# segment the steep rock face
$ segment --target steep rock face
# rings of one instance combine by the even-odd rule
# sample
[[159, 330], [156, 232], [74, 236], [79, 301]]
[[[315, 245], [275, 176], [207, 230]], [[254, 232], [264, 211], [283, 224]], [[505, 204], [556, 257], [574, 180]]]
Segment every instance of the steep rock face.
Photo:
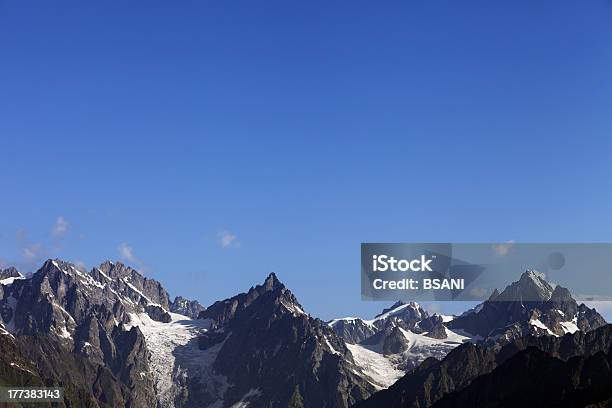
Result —
[[356, 344], [372, 336], [377, 332], [378, 328], [371, 323], [358, 318], [344, 318], [340, 319], [332, 320], [329, 324], [337, 335], [343, 338], [347, 343]]
[[384, 334], [382, 341], [382, 350], [384, 355], [388, 355], [397, 354], [401, 353], [407, 350], [409, 346], [409, 341], [404, 335], [401, 329], [397, 325], [389, 330], [389, 332]]
[[578, 305], [567, 289], [559, 286], [553, 288], [539, 273], [532, 270], [527, 270], [518, 281], [511, 284], [505, 290], [486, 301], [475, 310], [459, 317], [448, 323], [448, 327], [452, 329], [461, 329], [492, 342], [499, 341], [506, 341], [529, 334], [536, 335], [561, 335], [579, 330], [593, 330], [605, 324], [605, 320], [594, 309], [590, 309], [583, 304]]
[[380, 387], [387, 387], [404, 373], [414, 368], [429, 357], [443, 358], [449, 351], [471, 338], [447, 329], [445, 321], [453, 318], [451, 316], [431, 315], [415, 302], [405, 303], [400, 301], [385, 309], [372, 320], [365, 320], [354, 318], [345, 318], [332, 320], [329, 324], [339, 336], [343, 337], [350, 346], [350, 350], [356, 358], [356, 362], [370, 377], [375, 379], [374, 384]]
[[[236, 403], [248, 400], [252, 407], [345, 407], [369, 395], [374, 389], [353, 364], [352, 357], [345, 344], [326, 324], [307, 315], [291, 292], [271, 273], [262, 286], [254, 287], [247, 293], [216, 303], [200, 314], [201, 318], [210, 319], [214, 328], [201, 343], [203, 347], [223, 343], [214, 364], [215, 370], [226, 377], [230, 385], [225, 393], [223, 406], [231, 406]], [[189, 404], [197, 407], [197, 401], [193, 400]]]
[[[84, 407], [139, 407], [148, 406], [153, 401], [144, 394], [135, 382], [120, 381], [109, 367], [97, 364], [79, 353], [74, 353], [59, 344], [55, 335], [51, 333], [38, 333], [32, 336], [14, 335], [5, 330], [0, 329], [0, 383], [15, 386], [43, 387], [60, 386], [65, 388], [64, 402], [65, 406]], [[142, 355], [135, 356], [139, 368], [143, 366], [139, 361], [147, 357]], [[121, 361], [120, 366], [124, 366]]]
[[482, 347], [468, 343], [454, 349], [441, 361], [431, 358], [427, 359], [418, 367], [399, 380], [389, 388], [378, 392], [368, 399], [356, 405], [356, 407], [363, 408], [386, 407], [390, 408], [401, 407], [426, 407], [430, 406], [444, 395], [454, 390], [463, 388], [475, 378], [483, 373], [491, 371], [495, 366], [495, 357], [494, 353]]
[[12, 284], [16, 280], [20, 280], [26, 278], [20, 273], [19, 273], [17, 269], [13, 267], [9, 267], [4, 269], [0, 269], [0, 299], [4, 298], [4, 288]]
[[[117, 401], [126, 406], [143, 406], [154, 403], [153, 387], [147, 363], [149, 357], [142, 334], [137, 328], [127, 331], [121, 323], [129, 321], [129, 313], [144, 309], [143, 304], [150, 304], [147, 300], [133, 296], [133, 300], [121, 295], [113, 287], [117, 288], [122, 284], [112, 285], [110, 281], [103, 283], [74, 265], [58, 260], [48, 260], [30, 279], [16, 280], [9, 285], [5, 285], [0, 303], [0, 315], [5, 326], [17, 340], [23, 342], [25, 352], [38, 358], [37, 364], [44, 373], [53, 372], [56, 378], [64, 378], [72, 373], [80, 372], [80, 377], [88, 380], [79, 382], [91, 392], [100, 401]], [[81, 371], [72, 369], [72, 364], [82, 367]], [[62, 368], [55, 371], [54, 364]], [[98, 384], [97, 380], [104, 381], [104, 385]]]
[[169, 295], [159, 282], [153, 279], [149, 279], [143, 276], [136, 270], [119, 262], [113, 262], [107, 261], [91, 272], [91, 275], [99, 282], [109, 283], [114, 290], [135, 302], [142, 304], [144, 300], [148, 304], [152, 303], [159, 305], [167, 312], [170, 308]]
[[[53, 331], [69, 339], [77, 326], [92, 313], [108, 330], [113, 325], [130, 322], [129, 313], [143, 312], [150, 306], [157, 306], [167, 313], [167, 294], [158, 282], [142, 277], [134, 270], [117, 263], [112, 271], [124, 271], [123, 275], [114, 273], [112, 278], [103, 272], [108, 262], [88, 273], [69, 263], [58, 260], [49, 260], [29, 279], [15, 281], [9, 286], [4, 286], [4, 294], [0, 302], [0, 307], [11, 311], [2, 316], [5, 323], [20, 334], [30, 334], [41, 331]], [[162, 295], [153, 297], [151, 288]]]
[[7, 284], [12, 283], [13, 280], [9, 278], [14, 278], [21, 279], [25, 277], [14, 267], [9, 267], [4, 269], [0, 269], [0, 284]]
[[536, 348], [530, 348], [516, 354], [490, 373], [476, 378], [471, 384], [460, 391], [448, 394], [433, 406], [437, 408], [465, 407], [469, 406], [480, 407], [502, 407], [535, 406], [539, 407], [580, 406], [609, 402], [612, 397], [612, 349], [587, 356], [578, 356], [565, 361], [556, 358]]
[[390, 307], [385, 309], [372, 320], [365, 320], [357, 318], [349, 317], [333, 320], [328, 323], [331, 328], [348, 343], [354, 344], [358, 344], [388, 328], [398, 326], [405, 330], [411, 330], [417, 333], [425, 331], [419, 326], [430, 319], [430, 315], [421, 306], [414, 302], [406, 303], [399, 301]]
[[[589, 355], [598, 351], [606, 351], [610, 343], [610, 326], [605, 326], [605, 321], [595, 310], [576, 303], [567, 289], [559, 286], [554, 287], [546, 282], [540, 274], [534, 271], [526, 271], [518, 281], [510, 285], [502, 292], [494, 291], [489, 300], [447, 323], [434, 315], [417, 323], [415, 328], [443, 337], [443, 329], [447, 334], [459, 329], [481, 336], [480, 345], [464, 344], [452, 351], [440, 362], [434, 359], [425, 360], [420, 366], [386, 390], [380, 392], [358, 406], [371, 407], [386, 406], [393, 407], [408, 406], [421, 407], [430, 406], [444, 395], [467, 386], [473, 379], [487, 374], [505, 360], [528, 347], [534, 347], [544, 350], [552, 356], [564, 360], [580, 355]], [[359, 344], [365, 346], [377, 336], [384, 336], [384, 332], [380, 332]], [[515, 298], [530, 299], [522, 301]]]
[[[107, 407], [111, 406], [98, 401], [90, 384], [85, 384], [87, 380], [77, 375], [72, 383], [67, 376], [62, 377], [51, 371], [45, 370], [46, 366], [35, 363], [40, 359], [42, 350], [37, 347], [38, 341], [23, 342], [18, 338], [0, 328], [0, 384], [16, 387], [45, 387], [60, 386], [64, 387], [64, 405], [59, 406], [98, 407]], [[63, 368], [69, 368], [75, 375], [78, 370], [89, 372], [86, 368], [88, 365], [87, 361], [76, 357], [73, 361], [68, 353], [60, 353], [61, 358], [53, 362], [54, 366], [59, 368], [63, 372]], [[52, 407], [51, 403], [39, 403], [35, 406]], [[10, 405], [17, 407], [31, 405], [16, 403]], [[48, 359], [52, 361], [57, 354], [51, 354]], [[100, 373], [100, 377], [104, 377], [104, 373]], [[77, 362], [73, 366], [71, 362]]]
[[201, 312], [205, 310], [205, 307], [201, 305], [198, 301], [194, 300], [190, 300], [186, 299], [181, 296], [177, 296], [174, 300], [170, 305], [170, 312], [181, 314], [193, 318], [197, 318]]
[[145, 311], [149, 316], [153, 320], [165, 323], [171, 322], [171, 317], [167, 310], [165, 310], [160, 306], [156, 304], [150, 304], [145, 307]]
[[[437, 339], [447, 339], [448, 335], [446, 327], [444, 324], [442, 316], [438, 315], [434, 315], [424, 324], [420, 324], [420, 327], [427, 331], [426, 336]], [[424, 328], [427, 327], [427, 329]]]
[[[29, 355], [31, 371], [45, 373], [45, 381], [71, 382], [90, 401], [79, 400], [78, 406], [106, 406], [149, 407], [163, 402], [163, 406], [207, 406], [211, 404], [229, 406], [250, 402], [250, 406], [293, 407], [311, 406], [346, 407], [375, 391], [368, 378], [354, 362], [344, 342], [324, 323], [305, 314], [295, 297], [271, 274], [263, 284], [230, 299], [216, 303], [206, 310], [197, 303], [179, 297], [171, 304], [163, 287], [154, 280], [145, 278], [132, 269], [120, 263], [107, 262], [87, 273], [74, 265], [58, 260], [49, 260], [30, 278], [3, 285], [0, 300], [0, 333], [16, 340], [15, 355]], [[202, 320], [193, 323], [188, 317], [169, 313], [170, 307], [202, 316]], [[15, 375], [16, 368], [12, 367], [10, 375]]]
[[418, 304], [414, 302], [407, 303], [400, 301], [398, 301], [389, 308], [383, 310], [381, 314], [377, 315], [372, 323], [380, 329], [386, 327], [389, 321], [393, 321], [397, 325], [405, 330], [413, 330], [418, 323], [429, 317], [429, 313]]
[[[612, 344], [612, 325], [607, 325], [587, 333], [579, 332], [561, 337], [547, 336], [531, 336], [515, 339], [510, 343], [492, 348], [468, 343], [460, 346], [453, 350], [441, 361], [432, 358], [425, 361], [417, 368], [406, 375], [390, 387], [375, 394], [367, 400], [357, 404], [358, 408], [390, 407], [429, 407], [451, 392], [462, 390], [480, 376], [488, 374], [521, 351], [530, 348], [535, 348], [563, 361], [579, 356], [587, 357], [602, 352], [608, 352]], [[481, 406], [477, 404], [468, 406]]]
[[546, 281], [543, 274], [531, 269], [530, 269], [523, 273], [518, 281], [512, 283], [503, 290], [495, 299], [497, 301], [515, 301], [520, 300], [524, 302], [542, 302], [550, 300], [554, 289], [552, 285]]

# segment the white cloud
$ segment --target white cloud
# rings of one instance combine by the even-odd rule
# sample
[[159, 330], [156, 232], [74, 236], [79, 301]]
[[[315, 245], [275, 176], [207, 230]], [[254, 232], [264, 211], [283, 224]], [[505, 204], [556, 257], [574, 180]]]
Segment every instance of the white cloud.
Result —
[[497, 256], [503, 257], [507, 255], [514, 242], [514, 241], [510, 240], [505, 243], [492, 245], [492, 248], [494, 252], [495, 252]]
[[18, 241], [22, 241], [26, 239], [27, 237], [27, 230], [24, 228], [20, 228], [16, 231], [15, 236], [15, 237]]
[[139, 263], [139, 259], [135, 256], [133, 252], [133, 248], [126, 243], [122, 243], [117, 247], [120, 257], [124, 260], [135, 263]]
[[224, 230], [225, 231], [220, 231], [217, 235], [218, 241], [222, 248], [229, 248], [232, 246], [236, 246], [238, 243], [236, 235], [233, 234], [228, 231]]
[[68, 232], [69, 228], [69, 224], [63, 216], [59, 216], [56, 221], [52, 230], [52, 235], [55, 236], [62, 236], [66, 234]]
[[22, 255], [28, 262], [34, 261], [41, 257], [43, 253], [43, 249], [41, 244], [37, 243], [35, 244], [31, 244], [26, 246], [22, 248]]
[[473, 287], [475, 288], [471, 288], [468, 292], [468, 296], [473, 299], [476, 300], [480, 299], [485, 300], [492, 292], [492, 290], [480, 287]]
[[427, 303], [420, 306], [422, 306], [431, 314], [443, 314], [444, 312], [444, 307], [438, 303], [430, 302]]

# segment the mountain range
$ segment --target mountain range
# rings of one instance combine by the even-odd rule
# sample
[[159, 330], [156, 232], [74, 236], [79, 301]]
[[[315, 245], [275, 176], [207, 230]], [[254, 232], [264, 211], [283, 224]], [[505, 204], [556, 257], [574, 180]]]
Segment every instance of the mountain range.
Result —
[[[548, 399], [552, 404], [589, 403], [606, 401], [610, 375], [610, 327], [596, 311], [576, 302], [567, 289], [549, 284], [539, 272], [530, 270], [501, 292], [495, 291], [487, 301], [457, 317], [431, 314], [415, 303], [398, 302], [369, 320], [352, 317], [325, 322], [309, 315], [289, 289], [273, 274], [247, 291], [204, 307], [195, 301], [176, 296], [173, 301], [161, 283], [120, 262], [106, 262], [88, 272], [73, 264], [56, 259], [46, 261], [39, 270], [27, 278], [14, 268], [0, 270], [0, 385], [23, 386], [61, 386], [65, 388], [64, 406], [107, 407], [328, 407], [481, 406], [509, 406], [519, 402], [515, 389], [528, 387], [527, 377], [513, 383], [509, 379], [521, 370], [537, 374], [553, 366], [547, 387], [562, 386], [562, 396]], [[498, 399], [482, 393], [482, 387], [494, 391]], [[532, 301], [515, 301], [523, 294]]]

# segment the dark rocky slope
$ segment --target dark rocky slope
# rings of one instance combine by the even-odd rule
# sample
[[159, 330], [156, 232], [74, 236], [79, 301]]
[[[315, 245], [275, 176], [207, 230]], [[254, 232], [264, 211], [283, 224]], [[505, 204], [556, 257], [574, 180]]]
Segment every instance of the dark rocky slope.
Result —
[[251, 288], [248, 292], [214, 304], [200, 314], [200, 318], [211, 320], [213, 330], [200, 340], [201, 347], [209, 347], [214, 343], [224, 342], [214, 365], [216, 370], [227, 377], [231, 386], [225, 394], [223, 406], [231, 406], [251, 394], [249, 407], [346, 407], [370, 395], [375, 389], [359, 373], [343, 340], [325, 323], [306, 314], [294, 296], [272, 273], [262, 285]]
[[584, 407], [592, 404], [603, 405], [612, 401], [612, 349], [601, 351], [589, 356], [576, 356], [566, 361], [553, 357], [549, 354], [533, 346], [513, 356], [490, 373], [477, 378], [468, 386], [460, 391], [451, 393], [445, 396], [432, 406], [439, 408], [468, 407], [486, 408], [531, 406], [544, 407]]
[[[452, 392], [461, 390], [470, 385], [475, 379], [490, 373], [503, 363], [524, 350], [532, 348], [540, 350], [553, 358], [565, 361], [575, 357], [587, 358], [601, 352], [608, 353], [612, 344], [612, 325], [607, 325], [587, 333], [579, 332], [561, 337], [547, 336], [529, 336], [515, 340], [497, 348], [468, 343], [460, 346], [453, 350], [441, 361], [431, 358], [425, 361], [417, 368], [399, 380], [392, 386], [375, 394], [368, 399], [354, 406], [361, 408], [380, 407], [398, 408], [403, 407], [429, 407]], [[542, 389], [547, 393], [554, 391]]]

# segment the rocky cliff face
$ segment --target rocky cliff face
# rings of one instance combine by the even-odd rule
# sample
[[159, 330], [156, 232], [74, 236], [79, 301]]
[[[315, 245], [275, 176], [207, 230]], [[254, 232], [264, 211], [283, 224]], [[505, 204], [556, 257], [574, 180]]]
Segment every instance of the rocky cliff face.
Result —
[[390, 324], [401, 327], [405, 330], [413, 330], [419, 333], [423, 331], [418, 327], [418, 323], [430, 317], [428, 312], [424, 310], [421, 306], [414, 302], [408, 303], [398, 301], [390, 307], [385, 309], [372, 320], [365, 320], [358, 318], [350, 317], [332, 320], [329, 324], [336, 333], [346, 341], [352, 344], [357, 344], [390, 326]]
[[[23, 278], [23, 275], [20, 273], [18, 271], [15, 267], [9, 267], [4, 269], [0, 269], [0, 282], [5, 283], [3, 284], [8, 284], [7, 279], [12, 278]], [[12, 284], [12, 279], [11, 282]]]
[[[492, 407], [509, 406], [527, 406], [550, 407], [606, 406], [612, 398], [612, 349], [612, 348], [598, 347], [594, 350], [575, 350], [570, 358], [559, 358], [545, 348], [530, 347], [513, 355], [489, 373], [478, 377], [463, 389], [447, 394], [433, 406], [441, 408], [464, 406]], [[581, 348], [577, 342], [570, 342]], [[572, 349], [565, 349], [566, 353]]]
[[211, 347], [215, 344], [222, 344], [214, 364], [215, 370], [225, 376], [230, 384], [224, 396], [223, 406], [232, 406], [236, 403], [249, 401], [252, 407], [346, 407], [369, 395], [375, 390], [353, 362], [352, 357], [344, 342], [325, 323], [306, 314], [292, 293], [272, 273], [262, 285], [251, 288], [247, 293], [216, 303], [200, 314], [200, 318], [211, 320], [212, 330], [203, 337], [200, 343], [203, 348]]
[[[449, 353], [443, 360], [429, 359], [388, 388], [355, 405], [356, 408], [385, 407], [394, 408], [439, 406], [473, 406], [542, 406], [542, 399], [534, 399], [532, 404], [519, 400], [530, 392], [513, 400], [513, 393], [521, 393], [534, 387], [553, 405], [563, 400], [555, 397], [564, 395], [558, 387], [563, 382], [568, 392], [580, 391], [581, 384], [596, 384], [595, 389], [598, 393], [604, 383], [609, 385], [609, 365], [606, 366], [612, 345], [612, 325], [607, 325], [588, 333], [579, 332], [561, 337], [547, 336], [528, 336], [516, 339], [502, 346], [494, 348], [468, 343], [458, 347]], [[583, 375], [582, 379], [570, 386], [573, 377], [571, 373]], [[560, 371], [552, 373], [545, 365], [549, 363]], [[584, 370], [584, 361], [593, 366]], [[514, 405], [501, 402], [522, 401]], [[540, 378], [545, 373], [551, 373], [549, 378]], [[597, 371], [603, 368], [603, 374]], [[542, 358], [542, 353], [548, 357]]]
[[[597, 312], [575, 302], [566, 288], [549, 286], [537, 273], [528, 270], [520, 280], [459, 318], [428, 313], [417, 304], [398, 302], [371, 320], [347, 318], [325, 323], [307, 314], [294, 295], [272, 273], [263, 283], [233, 297], [215, 303], [205, 310], [200, 304], [177, 296], [172, 303], [162, 284], [121, 263], [107, 262], [88, 272], [61, 260], [50, 260], [27, 279], [14, 269], [0, 270], [0, 380], [10, 384], [67, 384], [66, 406], [186, 407], [348, 407], [374, 394], [365, 406], [426, 406], [443, 401], [453, 392], [468, 390], [457, 401], [471, 401], [482, 397], [467, 388], [473, 380], [495, 373], [503, 363], [533, 347], [563, 362], [577, 356], [584, 356], [584, 364], [604, 364], [608, 356], [587, 359], [599, 350], [606, 354], [610, 343], [609, 328]], [[523, 293], [532, 300], [520, 302], [507, 300]], [[579, 392], [583, 384], [565, 389], [569, 394]], [[569, 366], [590, 378], [580, 366]], [[375, 393], [399, 380], [386, 391]]]
[[159, 305], [167, 312], [170, 308], [169, 295], [159, 282], [153, 279], [148, 279], [134, 269], [119, 262], [114, 262], [107, 261], [92, 271], [91, 275], [99, 282], [107, 283], [116, 291], [125, 298], [129, 299], [138, 304], [145, 306], [151, 304]]
[[[1, 286], [0, 309], [0, 334], [10, 352], [5, 353], [7, 371], [4, 376], [14, 382], [71, 382], [77, 406], [175, 407], [226, 406], [249, 403], [253, 407], [307, 407], [314, 406], [347, 407], [377, 390], [356, 363], [347, 347], [328, 325], [306, 314], [295, 297], [273, 274], [262, 284], [234, 297], [214, 304], [206, 310], [197, 302], [178, 297], [172, 303], [161, 284], [120, 263], [106, 262], [88, 273], [61, 260], [49, 260], [29, 279], [15, 279]], [[17, 365], [25, 367], [24, 375], [17, 371]], [[197, 314], [201, 319], [190, 319]]]
[[[57, 260], [49, 260], [29, 279], [14, 280], [10, 285], [4, 285], [0, 306], [1, 317], [7, 330], [22, 344], [22, 350], [31, 358], [35, 358], [37, 370], [45, 375], [53, 373], [55, 378], [69, 378], [87, 389], [99, 402], [112, 401], [128, 406], [146, 406], [155, 403], [153, 385], [148, 366], [149, 354], [142, 334], [138, 328], [127, 330], [123, 325], [130, 321], [129, 314], [144, 310], [153, 302], [143, 293], [148, 293], [155, 300], [163, 302], [165, 291], [159, 291], [160, 286], [130, 272], [119, 276], [103, 266], [88, 273], [71, 264]], [[77, 372], [82, 381], [71, 379]], [[161, 293], [159, 297], [153, 297], [154, 293]], [[106, 276], [104, 270], [112, 274]]]
[[375, 385], [382, 387], [387, 387], [406, 372], [412, 369], [429, 357], [443, 358], [449, 351], [471, 338], [452, 331], [446, 327], [445, 321], [451, 317], [435, 314], [431, 315], [416, 303], [397, 302], [390, 307], [385, 309], [372, 320], [365, 320], [354, 318], [333, 319], [329, 324], [337, 334], [345, 339], [358, 364], [372, 377], [376, 378]]
[[[531, 270], [525, 272], [518, 281], [511, 284], [500, 293], [496, 290], [486, 302], [456, 318], [446, 322], [434, 316], [419, 322], [418, 327], [427, 331], [427, 336], [442, 337], [455, 329], [473, 334], [471, 342], [457, 347], [440, 361], [433, 358], [428, 359], [388, 389], [380, 392], [358, 406], [363, 407], [387, 406], [392, 407], [429, 407], [444, 398], [440, 406], [459, 406], [463, 403], [473, 403], [483, 396], [474, 389], [461, 393], [461, 397], [452, 397], [448, 395], [466, 387], [475, 379], [486, 376], [507, 360], [526, 349], [533, 348], [547, 353], [550, 357], [565, 361], [577, 356], [588, 357], [597, 352], [608, 353], [611, 341], [611, 329], [596, 311], [576, 302], [567, 289], [559, 286], [554, 287], [544, 280], [541, 274]], [[566, 391], [570, 393], [578, 392], [570, 386]], [[505, 398], [511, 398], [511, 394], [499, 392]], [[603, 362], [606, 358], [597, 357], [594, 361]], [[563, 363], [563, 369], [574, 366]], [[540, 361], [536, 351], [534, 359]], [[491, 377], [498, 380], [504, 376]], [[533, 383], [537, 383], [537, 378], [532, 378]]]
[[181, 314], [193, 318], [198, 318], [200, 312], [204, 311], [205, 307], [200, 304], [197, 300], [190, 300], [186, 299], [181, 296], [177, 296], [174, 300], [170, 305], [170, 312]]
[[553, 287], [537, 272], [530, 270], [522, 275], [519, 281], [513, 283], [498, 295], [492, 295], [490, 299], [482, 304], [478, 308], [455, 319], [448, 324], [449, 329], [460, 329], [484, 339], [490, 342], [505, 341], [527, 335], [562, 335], [580, 330], [586, 331], [595, 329], [605, 324], [605, 320], [593, 309], [588, 308], [584, 304], [578, 305], [567, 289], [560, 286]]

